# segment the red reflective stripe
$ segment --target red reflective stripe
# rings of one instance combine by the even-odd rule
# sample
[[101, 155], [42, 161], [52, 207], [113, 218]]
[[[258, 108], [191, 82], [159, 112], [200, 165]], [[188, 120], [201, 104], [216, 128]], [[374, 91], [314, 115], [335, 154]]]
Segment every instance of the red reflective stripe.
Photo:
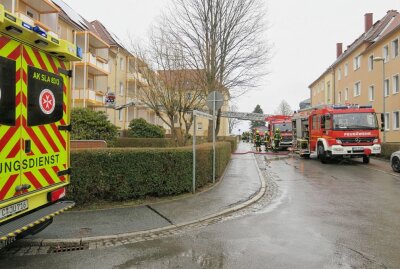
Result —
[[15, 134], [18, 129], [19, 128], [14, 127], [11, 127], [11, 129], [10, 127], [2, 138], [1, 140], [0, 138], [0, 150], [2, 150], [6, 145], [14, 134]]
[[45, 168], [41, 168], [43, 169], [39, 169], [40, 172], [45, 179], [50, 185], [55, 184], [55, 182], [52, 178], [48, 173]]
[[48, 71], [48, 70], [45, 64], [39, 51], [35, 49], [33, 49], [34, 55], [35, 53], [36, 58], [38, 61], [40, 65], [43, 70]]
[[59, 74], [59, 72], [57, 66], [55, 64], [53, 59], [50, 55], [46, 55], [49, 62], [53, 70], [53, 71], [55, 74]]
[[21, 144], [19, 139], [12, 149], [8, 155], [7, 158], [14, 158], [19, 152], [21, 148]]
[[36, 188], [34, 189], [38, 189], [42, 188], [42, 186], [32, 173], [33, 172], [25, 172], [24, 174], [27, 178], [33, 185]]
[[11, 40], [3, 36], [1, 36], [0, 39], [0, 49], [1, 49]]
[[38, 148], [39, 150], [42, 154], [46, 154], [47, 152], [47, 151], [43, 145], [40, 140], [32, 129], [26, 126], [26, 120], [23, 116], [23, 125], [29, 136], [34, 143]]
[[56, 135], [58, 139], [62, 145], [65, 150], [66, 146], [66, 143], [59, 130], [58, 131], [58, 127], [53, 123], [52, 125], [51, 123], [51, 127]]
[[26, 74], [25, 70], [22, 71], [22, 77], [25, 85], [26, 83], [27, 85], [27, 72]]
[[66, 69], [66, 67], [63, 61], [60, 60], [59, 62], [61, 66], [62, 69]]
[[47, 140], [47, 141], [50, 145], [54, 151], [54, 152], [58, 152], [60, 151], [57, 146], [54, 142], [50, 135], [44, 126], [39, 126], [39, 128]]
[[8, 55], [8, 58], [15, 60], [20, 56], [21, 52], [20, 46], [17, 47], [17, 48]]
[[15, 175], [11, 175], [7, 180], [6, 183], [3, 187], [0, 192], [0, 200], [4, 199], [4, 198], [14, 183], [17, 178], [18, 178], [19, 174], [13, 174]]
[[20, 82], [19, 81], [21, 78], [21, 68], [17, 70], [16, 73], [16, 82]]
[[33, 66], [34, 66], [34, 65], [25, 47], [23, 49], [24, 53], [23, 54], [24, 58], [28, 65]]
[[[55, 173], [56, 173], [57, 175], [60, 170], [57, 166], [53, 166], [52, 168]], [[62, 180], [60, 181], [65, 181], [66, 180], [65, 176], [60, 176], [62, 177], [58, 177]], [[64, 165], [65, 167], [65, 164]]]
[[22, 101], [25, 107], [27, 107], [27, 98], [25, 94], [23, 92], [22, 95]]

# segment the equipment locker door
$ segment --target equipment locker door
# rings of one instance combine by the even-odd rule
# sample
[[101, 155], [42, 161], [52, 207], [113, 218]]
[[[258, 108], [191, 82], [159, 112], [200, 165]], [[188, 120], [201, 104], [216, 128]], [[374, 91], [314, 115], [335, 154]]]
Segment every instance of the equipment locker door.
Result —
[[68, 132], [64, 130], [60, 130], [60, 126], [66, 126], [69, 122], [68, 114], [66, 110], [69, 96], [67, 84], [70, 80], [65, 76], [59, 72], [66, 69], [64, 62], [35, 48], [24, 45], [22, 49], [22, 70], [23, 74], [22, 93], [26, 98], [26, 106], [22, 107], [22, 123], [23, 127], [22, 136], [22, 145], [24, 149], [22, 156], [22, 184], [29, 184], [29, 192], [66, 182], [68, 177], [62, 172], [67, 170], [69, 163], [68, 149], [69, 145], [69, 136]]
[[15, 195], [16, 189], [20, 184], [20, 163], [21, 135], [21, 103], [22, 101], [20, 88], [19, 88], [21, 77], [21, 47], [20, 43], [0, 34], [0, 201], [5, 201]]

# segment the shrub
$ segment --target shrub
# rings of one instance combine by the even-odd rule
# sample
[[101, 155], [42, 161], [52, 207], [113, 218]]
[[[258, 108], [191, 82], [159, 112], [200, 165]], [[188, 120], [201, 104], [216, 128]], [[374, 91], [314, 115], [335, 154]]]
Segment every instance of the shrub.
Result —
[[116, 140], [114, 147], [125, 147], [142, 148], [146, 147], [153, 148], [159, 148], [174, 147], [175, 145], [174, 141], [172, 139], [162, 138], [137, 138], [121, 137]]
[[[181, 148], [147, 149], [120, 149], [114, 148], [90, 150], [71, 150], [71, 164], [72, 168], [71, 184], [68, 190], [68, 198], [73, 200], [78, 204], [83, 204], [95, 201], [119, 201], [149, 196], [163, 196], [180, 194], [192, 190], [192, 160], [193, 156], [191, 147]], [[197, 161], [196, 186], [200, 187], [207, 183], [212, 181], [212, 144], [198, 145], [196, 150]], [[216, 159], [217, 163], [215, 176], [220, 177], [229, 161], [231, 152], [229, 143], [221, 142], [216, 145], [217, 152]]]
[[118, 128], [109, 121], [105, 112], [101, 111], [93, 111], [88, 109], [80, 108], [74, 108], [71, 112], [71, 122], [72, 126], [71, 139], [74, 140], [104, 140], [111, 144], [117, 138], [118, 134]]
[[139, 119], [134, 119], [129, 123], [129, 127], [128, 136], [132, 137], [145, 138], [164, 138], [165, 136], [165, 130], [163, 127], [156, 125], [148, 123], [148, 122], [141, 118], [137, 118]]
[[398, 150], [400, 150], [400, 143], [383, 143], [382, 142], [381, 147], [382, 145], [381, 156], [387, 159], [389, 159], [392, 153]]

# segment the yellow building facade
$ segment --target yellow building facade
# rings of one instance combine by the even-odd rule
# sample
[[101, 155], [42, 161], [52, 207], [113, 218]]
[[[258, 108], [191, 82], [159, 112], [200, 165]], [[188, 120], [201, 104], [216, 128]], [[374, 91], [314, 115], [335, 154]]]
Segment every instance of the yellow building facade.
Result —
[[322, 75], [309, 86], [311, 102], [311, 106], [323, 104], [348, 104], [372, 105], [378, 115], [379, 121], [382, 115], [384, 115], [385, 127], [381, 137], [384, 142], [400, 142], [400, 52], [399, 48], [400, 38], [400, 14], [396, 11], [390, 9], [384, 17], [375, 23], [373, 23], [372, 13], [365, 14], [365, 32], [358, 38], [343, 52], [341, 48], [343, 44], [337, 43], [337, 59]]

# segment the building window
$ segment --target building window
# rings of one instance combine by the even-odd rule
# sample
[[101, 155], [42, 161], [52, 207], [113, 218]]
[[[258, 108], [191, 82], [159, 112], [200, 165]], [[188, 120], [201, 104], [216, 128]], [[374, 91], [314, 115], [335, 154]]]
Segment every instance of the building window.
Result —
[[339, 92], [338, 95], [338, 102], [340, 105], [341, 101], [341, 92]]
[[385, 117], [384, 117], [385, 119], [384, 126], [385, 124], [384, 128], [385, 130], [389, 130], [390, 128], [389, 119], [390, 121], [389, 113], [385, 113]]
[[384, 62], [387, 62], [389, 59], [389, 49], [387, 45], [383, 47], [383, 52]]
[[123, 120], [123, 110], [121, 109], [119, 110], [118, 111], [118, 120], [121, 121]]
[[343, 100], [347, 101], [348, 99], [348, 88], [345, 89], [345, 94], [344, 98], [346, 98]]
[[400, 117], [399, 113], [400, 113], [398, 110], [397, 112], [393, 112], [393, 129], [399, 129], [400, 127], [400, 122], [399, 115]]
[[356, 56], [353, 60], [353, 64], [354, 70], [356, 70], [360, 68], [361, 64], [361, 55]]
[[197, 130], [202, 130], [203, 129], [203, 125], [202, 122], [198, 122], [200, 123], [197, 123]]
[[392, 52], [393, 58], [397, 57], [399, 53], [399, 42], [397, 38], [396, 40], [392, 41]]
[[370, 57], [369, 55], [368, 62], [368, 70], [371, 71], [372, 71], [374, 67], [374, 63], [373, 59], [374, 57], [372, 54]]
[[124, 87], [123, 82], [120, 82], [120, 89], [119, 93], [122, 97], [124, 94]]
[[354, 97], [359, 96], [361, 93], [361, 82], [358, 82], [354, 84]]
[[341, 80], [341, 68], [339, 68], [338, 71], [338, 80]]
[[392, 85], [393, 89], [393, 94], [399, 93], [399, 75], [395, 75], [394, 77], [393, 75], [393, 81], [392, 79], [393, 87]]
[[124, 70], [124, 60], [121, 56], [120, 61], [120, 70]]
[[374, 101], [375, 92], [374, 91], [374, 87], [372, 84], [371, 86], [369, 86], [368, 94], [369, 98], [369, 101]]
[[348, 64], [347, 62], [344, 66], [344, 76], [346, 77], [348, 74]]
[[384, 93], [385, 97], [388, 96], [389, 96], [389, 79], [385, 79], [384, 84]]

